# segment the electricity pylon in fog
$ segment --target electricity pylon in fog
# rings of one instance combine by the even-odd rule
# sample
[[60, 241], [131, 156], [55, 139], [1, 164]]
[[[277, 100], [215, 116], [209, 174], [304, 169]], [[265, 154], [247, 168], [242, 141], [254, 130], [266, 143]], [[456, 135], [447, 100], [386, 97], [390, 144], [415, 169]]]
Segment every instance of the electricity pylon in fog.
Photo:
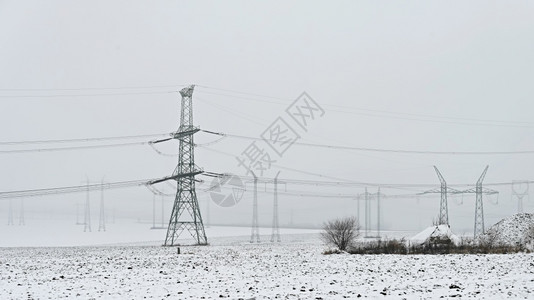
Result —
[[180, 126], [177, 132], [171, 138], [153, 142], [156, 143], [173, 139], [179, 140], [179, 151], [178, 164], [172, 176], [150, 182], [150, 184], [154, 184], [168, 180], [177, 180], [177, 190], [170, 218], [164, 245], [167, 246], [173, 246], [178, 245], [177, 240], [183, 231], [188, 231], [198, 245], [207, 245], [207, 239], [199, 206], [195, 188], [195, 176], [204, 172], [194, 164], [194, 144], [193, 135], [201, 129], [193, 126], [193, 114], [192, 97], [194, 84], [181, 90], [180, 93], [182, 97], [181, 106]]

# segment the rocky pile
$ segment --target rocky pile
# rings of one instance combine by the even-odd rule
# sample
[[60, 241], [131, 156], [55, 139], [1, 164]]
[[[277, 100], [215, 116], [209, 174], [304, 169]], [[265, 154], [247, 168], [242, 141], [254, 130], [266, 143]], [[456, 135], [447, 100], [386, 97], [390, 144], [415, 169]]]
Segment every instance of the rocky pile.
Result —
[[528, 213], [519, 213], [503, 219], [487, 230], [483, 237], [485, 239], [497, 244], [531, 246], [534, 241], [534, 214]]

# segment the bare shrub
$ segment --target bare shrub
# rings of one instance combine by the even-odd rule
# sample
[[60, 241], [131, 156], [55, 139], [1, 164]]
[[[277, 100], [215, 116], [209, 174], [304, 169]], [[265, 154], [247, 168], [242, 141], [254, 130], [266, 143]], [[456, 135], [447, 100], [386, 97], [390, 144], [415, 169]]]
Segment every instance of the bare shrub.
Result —
[[394, 240], [364, 242], [359, 244], [355, 247], [352, 247], [349, 251], [350, 254], [425, 254], [433, 255], [438, 254], [505, 254], [523, 252], [529, 253], [531, 251], [519, 245], [509, 245], [497, 244], [491, 245], [485, 244], [483, 245], [472, 240], [468, 239], [463, 239], [457, 246], [453, 243], [433, 243], [413, 244], [407, 243], [403, 240]]
[[349, 251], [350, 254], [408, 254], [408, 248], [406, 245], [406, 241], [403, 239], [399, 240], [393, 239], [391, 240], [381, 240], [358, 243], [355, 247], [352, 247]]
[[353, 217], [344, 217], [346, 218], [337, 219], [325, 222], [323, 226], [323, 230], [321, 233], [321, 239], [325, 244], [337, 247], [341, 251], [345, 251], [354, 244], [355, 240], [360, 236], [360, 226], [357, 218]]

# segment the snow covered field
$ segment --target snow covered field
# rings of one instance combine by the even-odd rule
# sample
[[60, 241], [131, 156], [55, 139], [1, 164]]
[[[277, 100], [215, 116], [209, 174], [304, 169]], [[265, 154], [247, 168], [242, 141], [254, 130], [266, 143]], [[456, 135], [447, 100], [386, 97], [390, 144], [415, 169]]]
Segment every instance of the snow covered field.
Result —
[[354, 299], [359, 297], [384, 299], [457, 297], [534, 299], [534, 254], [498, 255], [442, 255], [412, 256], [382, 255], [366, 256], [342, 254], [338, 255], [321, 255], [325, 248], [319, 241], [316, 233], [282, 234], [283, 244], [264, 243], [258, 244], [248, 244], [248, 236], [212, 238], [210, 247], [182, 247], [178, 256], [176, 248], [132, 245], [110, 246], [0, 248], [0, 299], [56, 299], [65, 298], [88, 299], [96, 298], [111, 299], [251, 299]]

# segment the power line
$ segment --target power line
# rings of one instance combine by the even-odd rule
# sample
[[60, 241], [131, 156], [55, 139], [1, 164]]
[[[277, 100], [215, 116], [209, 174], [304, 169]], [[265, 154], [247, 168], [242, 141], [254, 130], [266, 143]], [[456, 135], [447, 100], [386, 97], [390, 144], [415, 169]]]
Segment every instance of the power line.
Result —
[[222, 91], [227, 92], [235, 93], [245, 95], [258, 97], [267, 98], [278, 100], [289, 101], [293, 101], [289, 99], [280, 98], [280, 97], [269, 96], [258, 94], [247, 92], [238, 91], [229, 89], [226, 89], [213, 87], [202, 85], [196, 85], [199, 87], [209, 89]]
[[[471, 152], [463, 151], [432, 151], [410, 150], [388, 149], [360, 147], [346, 146], [323, 144], [299, 142], [294, 142], [293, 145], [338, 150], [360, 151], [405, 154], [434, 155], [507, 155], [530, 154], [534, 154], [534, 150], [518, 151], [475, 151]], [[0, 154], [24, 153], [35, 152], [47, 152], [56, 151], [75, 150], [119, 147], [150, 144], [150, 142], [130, 142], [128, 143], [123, 143], [96, 145], [45, 148], [31, 149], [0, 150]], [[0, 145], [12, 145], [35, 144], [57, 143], [78, 142], [88, 142], [113, 140], [130, 139], [145, 137], [154, 137], [171, 135], [173, 134], [156, 134], [154, 135], [120, 136], [114, 137], [91, 138], [73, 139], [51, 140], [18, 141], [12, 142], [0, 142]], [[203, 132], [223, 137], [227, 137], [259, 141], [263, 138], [215, 132], [206, 130], [201, 130]], [[200, 147], [204, 147], [220, 141], [221, 139], [214, 142], [196, 146]]]
[[[389, 118], [416, 121], [485, 126], [516, 127], [520, 127], [529, 128], [534, 127], [534, 122], [465, 118], [398, 112], [361, 108], [331, 104], [322, 105], [329, 111], [342, 113], [362, 115], [374, 117]], [[209, 91], [201, 90], [198, 92], [226, 97], [279, 105], [286, 105], [295, 99], [290, 99], [228, 89], [214, 87], [203, 85], [196, 85]], [[6, 88], [0, 89], [0, 92], [38, 92], [61, 91], [89, 91], [124, 90], [170, 88], [179, 88], [187, 85], [156, 85], [154, 86], [134, 86], [112, 87], [91, 87], [69, 88]], [[164, 94], [177, 92], [176, 91], [155, 91], [133, 92], [111, 93], [83, 94], [54, 94], [14, 95], [0, 95], [0, 98], [43, 98], [66, 97], [86, 97], [109, 96], [136, 95]], [[409, 118], [400, 116], [436, 119], [439, 120], [417, 119]], [[271, 100], [256, 99], [251, 97], [271, 99]], [[238, 96], [234, 94], [243, 95], [245, 96]], [[375, 115], [377, 114], [386, 114], [384, 115]]]
[[0, 95], [0, 98], [50, 98], [73, 97], [89, 97], [112, 96], [116, 96], [139, 95], [146, 95], [163, 94], [167, 94], [176, 93], [176, 91], [156, 91], [152, 92], [134, 92], [112, 93], [106, 93], [84, 94], [54, 94], [42, 95], [44, 94], [38, 95]]
[[[437, 186], [439, 184], [423, 183], [375, 183], [351, 181], [335, 181], [299, 179], [294, 179], [283, 178], [279, 179], [279, 182], [286, 184], [316, 186], [325, 187], [323, 186], [348, 188], [353, 187], [357, 187], [361, 188], [366, 187], [378, 187], [391, 189], [412, 188], [425, 188]], [[203, 175], [211, 177], [217, 177], [228, 176], [224, 173], [221, 173], [205, 172]], [[258, 181], [264, 183], [273, 183], [275, 179], [266, 177], [258, 177]], [[458, 188], [470, 187], [474, 184], [453, 184], [449, 185]], [[253, 176], [237, 176], [245, 181], [253, 181]], [[486, 184], [494, 186], [511, 185], [511, 182], [505, 183], [492, 183]], [[291, 168], [286, 168], [282, 166], [275, 166], [283, 169], [299, 171]], [[323, 177], [329, 177], [329, 176], [306, 172], [307, 174], [314, 175], [319, 175]], [[534, 182], [534, 181], [523, 181], [525, 183]], [[211, 190], [213, 188], [210, 188], [205, 191]], [[420, 194], [414, 194], [412, 195], [422, 195]]]
[[[369, 186], [384, 186], [384, 184], [374, 183], [367, 183], [359, 182], [342, 178], [325, 175], [297, 169], [283, 166], [275, 164], [271, 164], [276, 168], [295, 172], [308, 175], [335, 180], [341, 185], [345, 184], [350, 185], [354, 185], [362, 187]], [[407, 190], [417, 191], [420, 192], [420, 189], [414, 189], [419, 185], [409, 185], [411, 186], [400, 184], [388, 184], [387, 186], [392, 189]], [[236, 157], [229, 153], [222, 151], [206, 147], [200, 149], [203, 149], [221, 154], [232, 157]], [[335, 185], [336, 182], [328, 181], [330, 182], [324, 181], [320, 182], [308, 180], [307, 183], [311, 185], [318, 185], [322, 182], [325, 185]], [[217, 177], [224, 176], [224, 174], [218, 173], [209, 172], [205, 172], [201, 175], [212, 177]], [[265, 178], [261, 178], [262, 182], [269, 182], [273, 179]], [[249, 180], [250, 181], [252, 177], [248, 176], [239, 176]], [[306, 182], [303, 179], [302, 182]], [[418, 186], [424, 186], [424, 184]]]
[[[346, 179], [307, 171], [297, 169], [275, 164], [271, 166], [281, 169], [318, 177], [323, 178], [332, 179], [331, 181], [327, 181], [298, 179], [278, 179], [282, 182], [305, 185], [324, 186], [347, 187], [380, 187], [384, 188], [395, 189], [419, 191], [417, 188], [425, 188], [437, 186], [439, 184], [419, 183], [383, 183], [361, 182]], [[203, 147], [203, 149], [228, 156], [235, 157], [235, 155], [227, 152], [214, 149], [207, 147]], [[449, 184], [449, 186], [460, 188], [474, 187], [475, 185], [471, 183], [463, 184], [459, 183]], [[512, 185], [512, 182], [497, 182], [484, 184], [486, 186], [505, 186]], [[213, 177], [225, 176], [226, 173], [221, 173], [209, 172], [205, 171], [202, 175]], [[259, 182], [273, 182], [273, 178], [262, 177], [258, 177]], [[250, 181], [254, 178], [250, 176], [238, 176], [241, 178]], [[534, 183], [534, 180], [530, 181], [524, 179], [523, 183]]]
[[79, 146], [61, 147], [48, 148], [30, 149], [3, 150], [0, 150], [0, 154], [9, 154], [22, 153], [43, 152], [50, 152], [59, 151], [74, 150], [93, 149], [108, 148], [112, 148], [129, 146], [142, 145], [146, 145], [150, 142], [130, 142], [128, 143], [118, 143], [114, 144], [96, 145]]
[[63, 139], [41, 140], [14, 141], [0, 142], [0, 145], [13, 145], [36, 144], [61, 143], [67, 143], [74, 142], [72, 143], [83, 142], [106, 141], [117, 140], [121, 140], [132, 139], [154, 137], [152, 138], [167, 136], [172, 135], [172, 133], [160, 133], [158, 134], [131, 135], [125, 136], [101, 137], [82, 138], [70, 139]]
[[20, 190], [16, 191], [0, 192], [0, 199], [7, 199], [25, 197], [30, 197], [61, 194], [75, 193], [95, 190], [108, 189], [115, 189], [131, 187], [145, 185], [154, 179], [147, 179], [145, 180], [137, 180], [116, 182], [85, 185], [72, 186], [49, 188], [38, 189]]
[[[279, 183], [286, 184], [284, 185], [291, 184], [321, 186], [352, 187], [366, 187], [366, 185], [362, 185], [358, 183], [344, 182], [318, 181], [295, 179], [278, 179]], [[307, 191], [287, 189], [283, 191], [278, 191], [279, 194], [289, 195], [294, 196], [309, 197], [332, 198], [340, 198], [353, 199], [358, 197], [358, 194], [338, 193], [319, 193]], [[396, 194], [384, 196], [387, 198], [428, 198], [435, 197], [435, 195], [423, 195], [417, 193], [413, 194]], [[238, 176], [242, 179], [244, 179], [248, 182], [252, 182], [255, 180], [262, 183], [275, 183], [275, 178], [258, 177], [255, 179], [251, 176]], [[205, 192], [210, 192], [217, 189], [218, 185], [202, 190]], [[219, 174], [218, 178], [227, 174], [207, 172], [213, 174]], [[264, 190], [266, 191], [258, 191], [264, 193], [271, 193], [272, 191]], [[376, 185], [380, 187], [388, 187], [388, 185]]]
[[232, 109], [228, 109], [222, 105], [219, 105], [208, 100], [204, 99], [201, 98], [197, 96], [196, 99], [204, 101], [203, 102], [203, 103], [214, 107], [218, 109], [226, 112], [230, 114], [246, 120], [259, 125], [266, 126], [268, 125], [267, 120], [266, 122], [263, 118], [264, 123], [258, 121], [258, 116], [247, 116], [247, 114]]
[[[433, 115], [420, 114], [401, 112], [396, 112], [381, 110], [361, 108], [331, 104], [324, 104], [323, 107], [328, 111], [349, 114], [361, 115], [375, 117], [427, 122], [467, 125], [484, 126], [510, 127], [529, 128], [534, 127], [534, 122], [520, 121], [493, 120], [489, 119], [480, 119], [453, 117]], [[260, 102], [279, 105], [286, 105], [295, 100], [244, 92], [201, 85], [200, 87], [212, 90], [227, 92], [225, 93], [206, 91], [200, 91], [204, 93], [237, 99]], [[266, 100], [228, 94], [226, 93], [234, 93], [240, 95], [258, 97], [277, 100], [281, 101]], [[425, 118], [421, 119], [410, 118], [410, 117]]]
[[[442, 155], [506, 155], [529, 154], [534, 154], [534, 150], [518, 151], [437, 151], [415, 150], [384, 149], [378, 148], [357, 147], [311, 143], [299, 142], [294, 142], [293, 145], [305, 146], [309, 147], [330, 149], [375, 152], [406, 154]], [[263, 140], [263, 138], [223, 133], [203, 130], [201, 131], [216, 135], [224, 136], [249, 140]]]
[[95, 90], [118, 90], [141, 89], [145, 89], [168, 88], [177, 88], [182, 87], [187, 85], [156, 85], [154, 86], [133, 86], [111, 87], [88, 87], [66, 88], [0, 88], [0, 91], [14, 91], [18, 92], [21, 91], [25, 92], [30, 91], [72, 91]]

